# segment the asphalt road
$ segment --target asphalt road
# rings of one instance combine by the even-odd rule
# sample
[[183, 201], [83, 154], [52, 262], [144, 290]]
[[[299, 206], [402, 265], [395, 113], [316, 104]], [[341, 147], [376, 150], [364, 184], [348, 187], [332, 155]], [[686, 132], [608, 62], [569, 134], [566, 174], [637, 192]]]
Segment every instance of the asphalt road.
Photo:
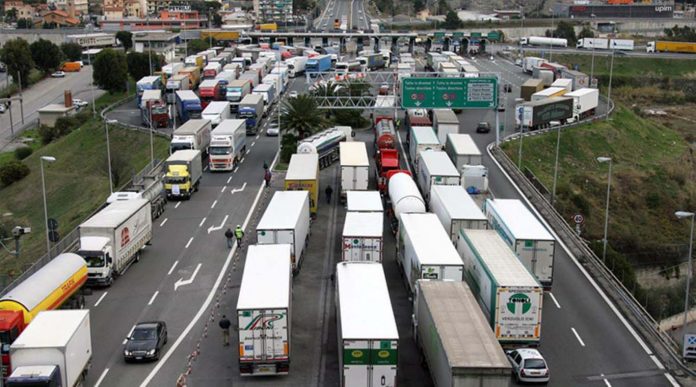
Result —
[[333, 23], [336, 18], [344, 22], [349, 30], [354, 27], [360, 30], [366, 30], [370, 28], [369, 18], [365, 11], [364, 4], [364, 0], [328, 0], [324, 9], [318, 18], [314, 20], [314, 25], [315, 29], [320, 30], [329, 31], [333, 30]]

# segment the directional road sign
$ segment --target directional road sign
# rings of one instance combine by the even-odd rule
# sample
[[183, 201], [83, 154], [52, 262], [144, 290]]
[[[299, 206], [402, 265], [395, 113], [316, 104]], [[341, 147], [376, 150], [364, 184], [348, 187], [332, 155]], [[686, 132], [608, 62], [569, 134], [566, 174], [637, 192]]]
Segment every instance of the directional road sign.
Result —
[[402, 79], [402, 88], [401, 105], [403, 109], [416, 108], [486, 109], [494, 109], [497, 105], [497, 78], [418, 78], [411, 77]]

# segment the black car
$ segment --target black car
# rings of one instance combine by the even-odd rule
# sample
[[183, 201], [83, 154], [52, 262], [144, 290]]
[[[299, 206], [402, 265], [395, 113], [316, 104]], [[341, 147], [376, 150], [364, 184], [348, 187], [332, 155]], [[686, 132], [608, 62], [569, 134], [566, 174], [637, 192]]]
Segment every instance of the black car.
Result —
[[481, 122], [477, 125], [476, 130], [476, 132], [479, 133], [489, 133], [491, 129], [490, 124], [487, 122]]
[[124, 358], [126, 362], [132, 361], [153, 360], [159, 359], [161, 350], [168, 340], [166, 323], [162, 321], [155, 321], [151, 322], [142, 322], [137, 324], [128, 338], [124, 348]]

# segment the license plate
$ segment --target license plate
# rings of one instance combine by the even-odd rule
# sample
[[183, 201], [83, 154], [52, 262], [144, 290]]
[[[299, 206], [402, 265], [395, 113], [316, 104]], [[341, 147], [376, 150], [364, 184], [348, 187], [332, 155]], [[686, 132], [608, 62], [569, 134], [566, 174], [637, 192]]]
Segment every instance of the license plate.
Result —
[[144, 358], [142, 357], [137, 357], [134, 359], [138, 360], [142, 360]]
[[270, 373], [275, 372], [275, 367], [267, 366], [259, 366], [258, 369], [259, 372], [264, 373]]

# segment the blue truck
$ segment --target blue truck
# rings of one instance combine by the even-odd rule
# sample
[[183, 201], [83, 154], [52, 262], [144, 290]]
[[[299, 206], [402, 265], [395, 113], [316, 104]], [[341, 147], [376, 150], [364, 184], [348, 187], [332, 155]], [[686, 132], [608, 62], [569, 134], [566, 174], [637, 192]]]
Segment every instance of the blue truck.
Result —
[[201, 119], [203, 109], [199, 98], [192, 90], [180, 90], [176, 92], [176, 111], [181, 123], [188, 121], [190, 119]]
[[312, 77], [316, 76], [318, 72], [325, 72], [330, 71], [332, 64], [331, 55], [318, 55], [307, 60], [306, 67], [305, 71]]
[[245, 96], [240, 103], [237, 114], [237, 118], [246, 120], [246, 130], [248, 135], [256, 134], [265, 110], [264, 101], [264, 96], [260, 94], [253, 94], [253, 93]]

